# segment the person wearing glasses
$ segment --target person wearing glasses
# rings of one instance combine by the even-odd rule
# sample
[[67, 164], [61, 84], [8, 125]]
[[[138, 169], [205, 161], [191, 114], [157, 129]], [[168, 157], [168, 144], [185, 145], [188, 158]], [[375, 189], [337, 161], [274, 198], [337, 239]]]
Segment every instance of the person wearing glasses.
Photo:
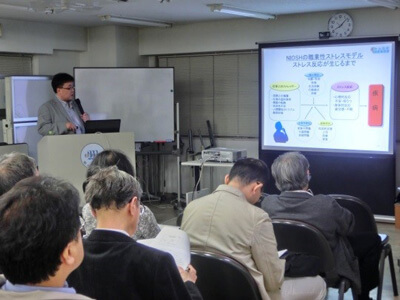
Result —
[[269, 181], [269, 168], [263, 161], [253, 158], [244, 158], [236, 162], [224, 180], [225, 184], [222, 184], [211, 194], [190, 202], [184, 210], [181, 229], [187, 233], [190, 239], [191, 248], [209, 252], [220, 253], [231, 257], [238, 261], [246, 267], [256, 282], [263, 300], [279, 299], [284, 300], [320, 300], [325, 299], [326, 291], [326, 285], [323, 279], [319, 276], [299, 277], [295, 278], [285, 277], [285, 260], [278, 257], [277, 243], [275, 237], [272, 223], [267, 213], [255, 205], [261, 197], [263, 186]]
[[[84, 193], [89, 178], [95, 174], [101, 169], [115, 165], [119, 169], [135, 177], [135, 170], [128, 157], [123, 153], [119, 151], [110, 149], [97, 154], [88, 168], [86, 175], [87, 179], [83, 184], [83, 189]], [[132, 237], [134, 240], [155, 238], [161, 230], [153, 213], [150, 208], [142, 204], [140, 205], [141, 212], [136, 232]], [[93, 214], [89, 202], [82, 207], [82, 216], [84, 221], [85, 235], [85, 239], [96, 228], [97, 224], [95, 216]]]
[[170, 254], [138, 243], [131, 238], [137, 229], [140, 213], [140, 201], [142, 190], [138, 181], [126, 172], [119, 170], [115, 165], [101, 170], [88, 179], [85, 191], [85, 199], [90, 205], [94, 212], [97, 222], [97, 228], [83, 241], [85, 257], [80, 267], [70, 274], [68, 281], [78, 292], [98, 300], [107, 299], [148, 299], [159, 300], [202, 299], [195, 283], [197, 279], [196, 271], [191, 265], [187, 271], [177, 267], [173, 258]]
[[74, 288], [69, 287], [66, 279], [69, 274], [81, 264], [84, 255], [79, 218], [79, 193], [70, 183], [46, 176], [34, 176], [22, 180], [0, 198], [0, 265], [5, 277], [0, 276], [0, 299], [91, 299], [85, 296], [77, 294]]
[[74, 78], [70, 75], [66, 73], [59, 73], [54, 75], [51, 84], [56, 97], [56, 99], [53, 99], [45, 103], [39, 108], [38, 115], [38, 132], [43, 136], [50, 135], [73, 134], [80, 134], [85, 133], [84, 123], [91, 118], [89, 116], [86, 112], [81, 113], [78, 105], [74, 99], [75, 93]]

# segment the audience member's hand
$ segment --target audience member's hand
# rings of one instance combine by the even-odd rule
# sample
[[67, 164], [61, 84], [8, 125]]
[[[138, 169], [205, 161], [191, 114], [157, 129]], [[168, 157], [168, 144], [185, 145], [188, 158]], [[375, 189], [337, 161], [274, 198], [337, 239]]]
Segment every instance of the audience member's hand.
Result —
[[90, 116], [85, 112], [85, 113], [81, 115], [81, 119], [85, 122], [89, 120], [90, 120]]
[[183, 281], [186, 282], [186, 281], [190, 281], [194, 283], [195, 283], [197, 279], [196, 270], [192, 265], [189, 265], [187, 270], [182, 269], [184, 268], [178, 267], [178, 268]]
[[70, 131], [74, 131], [75, 133], [76, 129], [76, 125], [70, 122], [67, 122], [66, 125], [67, 130]]

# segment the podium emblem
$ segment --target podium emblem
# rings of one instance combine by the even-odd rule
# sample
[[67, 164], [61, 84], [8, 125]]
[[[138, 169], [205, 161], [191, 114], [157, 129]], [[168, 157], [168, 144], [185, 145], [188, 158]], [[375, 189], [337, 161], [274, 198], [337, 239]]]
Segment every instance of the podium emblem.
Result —
[[91, 164], [96, 155], [103, 151], [104, 151], [104, 149], [101, 145], [93, 143], [86, 145], [81, 151], [81, 161], [84, 166], [87, 167]]

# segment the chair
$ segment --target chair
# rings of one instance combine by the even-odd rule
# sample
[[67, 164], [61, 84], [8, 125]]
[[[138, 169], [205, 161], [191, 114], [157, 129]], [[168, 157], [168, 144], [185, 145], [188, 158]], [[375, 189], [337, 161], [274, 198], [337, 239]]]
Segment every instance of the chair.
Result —
[[[355, 218], [355, 225], [354, 232], [373, 232], [378, 234], [377, 227], [373, 214], [369, 206], [364, 202], [358, 198], [353, 196], [340, 194], [330, 194], [330, 196], [336, 200], [338, 204], [352, 212]], [[382, 250], [380, 258], [379, 267], [379, 282], [377, 294], [377, 300], [380, 300], [382, 297], [382, 291], [384, 274], [384, 270], [385, 260], [388, 256], [392, 283], [393, 291], [394, 296], [398, 296], [398, 291], [394, 266], [392, 250], [391, 246], [389, 242], [389, 236], [385, 234], [379, 234], [381, 240]]]
[[[290, 251], [298, 253], [304, 253], [320, 257], [322, 264], [320, 272], [325, 279], [329, 287], [338, 288], [339, 290], [339, 298], [340, 300], [344, 299], [344, 294], [349, 287], [350, 289], [350, 281], [347, 279], [338, 275], [335, 266], [335, 262], [333, 254], [328, 242], [319, 229], [309, 224], [299, 221], [284, 219], [273, 219], [272, 221], [278, 246], [278, 250], [288, 249]], [[357, 295], [352, 290], [354, 299], [357, 299]]]
[[223, 255], [193, 250], [191, 253], [191, 263], [197, 271], [198, 276], [196, 284], [202, 295], [204, 300], [240, 300], [244, 299], [249, 300], [261, 300], [261, 298], [257, 284], [247, 269], [240, 263], [233, 259]]
[[180, 227], [182, 222], [183, 214], [183, 212], [181, 212], [178, 216], [176, 220], [176, 226]]

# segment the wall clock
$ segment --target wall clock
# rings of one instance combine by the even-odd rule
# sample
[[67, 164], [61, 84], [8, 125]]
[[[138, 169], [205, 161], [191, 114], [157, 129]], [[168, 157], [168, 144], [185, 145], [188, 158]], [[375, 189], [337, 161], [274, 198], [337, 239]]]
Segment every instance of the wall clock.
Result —
[[332, 16], [329, 20], [328, 25], [328, 29], [330, 33], [331, 37], [346, 37], [350, 35], [353, 29], [353, 21], [350, 15], [342, 12], [343, 13], [337, 13]]

